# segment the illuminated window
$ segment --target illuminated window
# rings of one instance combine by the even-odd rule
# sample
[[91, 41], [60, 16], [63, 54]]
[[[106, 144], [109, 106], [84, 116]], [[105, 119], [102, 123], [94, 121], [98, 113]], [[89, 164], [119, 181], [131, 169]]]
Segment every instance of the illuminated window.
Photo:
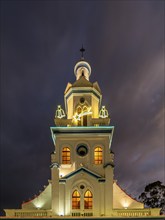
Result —
[[87, 112], [88, 110], [86, 106], [83, 107], [83, 112]]
[[88, 190], [87, 190], [84, 196], [84, 208], [87, 209], [92, 209], [92, 202], [93, 198], [92, 193]]
[[70, 164], [71, 163], [70, 158], [70, 149], [68, 147], [64, 147], [62, 151], [62, 164]]
[[96, 147], [94, 151], [94, 163], [97, 164], [102, 164], [102, 148], [100, 147]]
[[72, 195], [72, 209], [80, 209], [80, 195], [78, 191], [76, 190], [75, 190]]
[[77, 106], [75, 115], [73, 116], [76, 120], [77, 122], [77, 126], [87, 126], [87, 115], [92, 113], [88, 111], [90, 110], [86, 107], [88, 106]]
[[82, 111], [82, 109], [79, 105], [77, 108], [77, 112], [79, 115]]

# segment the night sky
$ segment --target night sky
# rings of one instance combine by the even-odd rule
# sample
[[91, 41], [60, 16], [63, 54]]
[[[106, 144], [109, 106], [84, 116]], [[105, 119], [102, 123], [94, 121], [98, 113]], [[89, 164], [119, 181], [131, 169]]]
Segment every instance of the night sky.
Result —
[[63, 96], [65, 88], [68, 82], [74, 83], [75, 79], [73, 71], [74, 66], [81, 56], [79, 49], [84, 45], [85, 49], [85, 59], [90, 63], [92, 70], [90, 81], [99, 83], [103, 96], [102, 104], [106, 106], [109, 111], [111, 119], [111, 125], [115, 126], [115, 130], [112, 143], [112, 149], [115, 154], [115, 177], [121, 187], [134, 197], [138, 197], [148, 183], [158, 180], [164, 182], [164, 79], [164, 1], [137, 1], [82, 1], [1, 1], [1, 121], [0, 182], [0, 198], [1, 208], [19, 208], [21, 203], [31, 198], [46, 186], [50, 177], [50, 155], [54, 148], [49, 126], [54, 126], [54, 115], [57, 105], [61, 104], [64, 108]]

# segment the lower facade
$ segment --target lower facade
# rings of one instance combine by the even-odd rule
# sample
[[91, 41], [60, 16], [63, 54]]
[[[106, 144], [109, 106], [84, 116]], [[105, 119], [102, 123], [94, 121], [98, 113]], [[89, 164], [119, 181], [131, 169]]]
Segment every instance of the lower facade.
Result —
[[128, 217], [137, 218], [135, 217], [142, 218], [154, 217], [158, 216], [160, 217], [159, 212], [160, 214], [160, 209], [158, 208], [155, 208], [151, 209], [129, 209], [131, 210], [127, 209], [114, 209], [112, 210], [112, 214], [109, 216], [94, 216], [92, 210], [90, 211], [78, 212], [80, 211], [75, 211], [71, 213], [67, 216], [55, 216], [53, 215], [51, 210], [29, 210], [15, 209], [5, 210], [6, 214], [6, 217], [25, 218], [38, 218], [36, 217], [46, 218], [63, 217], [61, 218], [75, 217], [79, 218], [80, 217], [99, 217], [104, 218], [111, 217], [109, 218], [118, 217], [126, 218]]
[[[93, 182], [93, 189], [87, 180], [88, 173], [81, 171], [80, 173], [84, 180], [81, 179], [80, 184], [78, 179], [74, 179], [74, 182], [71, 186], [69, 183], [68, 187], [62, 182], [59, 186], [58, 190], [53, 190], [57, 193], [53, 195], [52, 184], [50, 181], [48, 185], [41, 193], [33, 199], [27, 202], [23, 203], [21, 209], [5, 209], [6, 217], [23, 218], [77, 218], [81, 217], [94, 218], [107, 218], [120, 217], [125, 218], [130, 217], [134, 218], [138, 217], [141, 218], [153, 216], [160, 216], [160, 208], [152, 208], [150, 209], [144, 208], [144, 204], [135, 200], [128, 195], [119, 187], [115, 181], [113, 183], [113, 187], [112, 192], [109, 196], [109, 202], [105, 203], [106, 196], [104, 192], [104, 182], [100, 182], [97, 186], [97, 182]], [[94, 181], [95, 178], [96, 177], [91, 177]], [[93, 180], [91, 179], [90, 184]]]

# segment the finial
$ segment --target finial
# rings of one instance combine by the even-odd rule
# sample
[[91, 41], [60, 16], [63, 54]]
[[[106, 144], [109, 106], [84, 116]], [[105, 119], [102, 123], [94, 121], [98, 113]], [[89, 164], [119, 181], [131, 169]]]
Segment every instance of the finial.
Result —
[[82, 52], [81, 58], [84, 58], [83, 54], [85, 50], [83, 47], [83, 44], [82, 47], [80, 50], [81, 54]]

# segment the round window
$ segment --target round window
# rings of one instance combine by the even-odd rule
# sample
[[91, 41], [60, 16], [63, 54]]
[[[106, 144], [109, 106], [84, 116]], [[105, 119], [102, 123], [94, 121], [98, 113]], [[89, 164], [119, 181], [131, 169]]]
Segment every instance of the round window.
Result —
[[83, 157], [83, 156], [87, 155], [88, 151], [87, 147], [84, 145], [79, 145], [77, 148], [77, 152], [79, 156]]
[[84, 189], [86, 187], [84, 185], [80, 185], [80, 189]]
[[83, 97], [80, 98], [80, 102], [82, 105], [85, 101], [85, 98]]

